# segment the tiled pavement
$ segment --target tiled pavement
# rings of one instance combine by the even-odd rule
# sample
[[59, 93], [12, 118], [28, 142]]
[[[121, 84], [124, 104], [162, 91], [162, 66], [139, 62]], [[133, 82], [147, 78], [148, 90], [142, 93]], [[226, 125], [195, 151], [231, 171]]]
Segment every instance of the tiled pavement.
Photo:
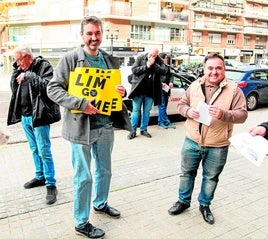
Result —
[[[140, 135], [132, 140], [127, 140], [127, 131], [115, 130], [115, 144], [113, 154], [113, 175], [109, 203], [121, 211], [122, 215], [121, 219], [114, 219], [92, 212], [90, 220], [94, 225], [106, 230], [106, 239], [241, 239], [261, 239], [268, 238], [268, 164], [267, 160], [258, 168], [244, 158], [232, 147], [230, 149], [228, 162], [222, 174], [211, 208], [216, 220], [215, 225], [210, 225], [204, 222], [198, 210], [197, 195], [200, 188], [200, 172], [197, 178], [191, 207], [181, 215], [171, 217], [167, 212], [168, 208], [177, 200], [177, 191], [179, 176], [179, 152], [185, 133], [182, 122], [176, 122], [177, 129], [162, 130], [155, 126], [149, 126], [149, 131], [153, 136], [150, 140]], [[70, 144], [61, 138], [61, 122], [51, 126], [52, 146], [56, 170], [57, 185], [59, 192], [57, 202], [50, 206], [45, 204], [46, 187], [30, 189], [24, 189], [23, 184], [33, 177], [33, 163], [30, 153], [19, 123], [6, 129], [10, 136], [10, 144], [0, 147], [0, 239], [53, 239], [82, 238], [75, 235], [74, 230], [72, 210], [72, 171], [70, 159]], [[261, 108], [253, 112], [249, 112], [249, 117], [245, 124], [235, 126], [235, 133], [245, 131], [251, 126], [261, 122], [267, 120], [268, 108]], [[6, 118], [1, 118], [1, 126], [5, 125]]]

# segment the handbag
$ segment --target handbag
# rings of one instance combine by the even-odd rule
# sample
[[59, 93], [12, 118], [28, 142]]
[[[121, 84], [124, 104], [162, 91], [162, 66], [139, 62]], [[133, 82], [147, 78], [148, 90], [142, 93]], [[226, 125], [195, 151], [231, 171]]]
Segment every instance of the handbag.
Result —
[[33, 127], [35, 127], [47, 125], [57, 122], [61, 120], [61, 116], [60, 109], [59, 105], [54, 102], [48, 98], [48, 96], [43, 91], [43, 95], [41, 90], [39, 90], [37, 95], [36, 98], [33, 98], [31, 87], [29, 87], [30, 89], [30, 96], [32, 103], [33, 123]]

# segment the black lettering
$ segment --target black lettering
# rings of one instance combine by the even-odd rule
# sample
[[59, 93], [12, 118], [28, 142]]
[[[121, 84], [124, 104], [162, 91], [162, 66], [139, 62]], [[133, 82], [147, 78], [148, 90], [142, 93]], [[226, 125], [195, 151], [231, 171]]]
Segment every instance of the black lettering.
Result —
[[83, 83], [81, 82], [80, 81], [82, 77], [82, 74], [78, 74], [78, 76], [76, 80], [75, 85], [79, 86], [83, 86]]
[[93, 89], [94, 88], [100, 87], [102, 90], [105, 86], [106, 80], [105, 78], [101, 79], [100, 77], [96, 77], [95, 81], [93, 85]]
[[89, 93], [89, 89], [87, 88], [83, 88], [82, 90], [82, 94], [85, 96], [89, 96], [90, 94]]
[[116, 109], [117, 101], [118, 103], [118, 98], [113, 98], [111, 104], [111, 109]]
[[91, 83], [93, 76], [91, 74], [88, 78], [86, 85], [86, 87], [89, 87]]
[[94, 106], [98, 109], [102, 108], [101, 107], [101, 105], [102, 101], [100, 99], [99, 101], [95, 101], [95, 105]]
[[102, 111], [104, 112], [108, 112], [110, 104], [110, 102], [104, 102], [103, 104]]

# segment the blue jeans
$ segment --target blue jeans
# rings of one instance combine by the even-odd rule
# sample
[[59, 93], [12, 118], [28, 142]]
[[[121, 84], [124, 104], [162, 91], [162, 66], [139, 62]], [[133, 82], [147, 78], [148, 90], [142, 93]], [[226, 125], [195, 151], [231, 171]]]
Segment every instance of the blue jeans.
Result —
[[90, 212], [92, 193], [92, 185], [93, 179], [90, 168], [92, 156], [94, 160], [94, 176], [93, 207], [101, 209], [106, 205], [110, 187], [111, 175], [111, 157], [114, 139], [114, 131], [112, 125], [110, 124], [101, 128], [90, 130], [90, 145], [84, 145], [71, 142], [72, 154], [72, 164], [74, 172], [73, 181], [74, 217], [76, 227], [83, 227], [87, 222], [89, 218]]
[[22, 126], [26, 136], [34, 160], [35, 170], [35, 178], [40, 180], [45, 179], [46, 181], [46, 186], [55, 186], [56, 182], [55, 177], [55, 172], [53, 159], [51, 151], [50, 132], [50, 125], [42, 126], [37, 127], [33, 128], [32, 123], [32, 116], [22, 116], [22, 121], [21, 119]]
[[169, 119], [166, 111], [167, 109], [168, 100], [168, 96], [162, 89], [161, 98], [161, 103], [162, 104], [158, 105], [158, 125], [164, 125], [166, 126], [170, 124], [171, 123]]
[[[153, 98], [145, 96], [146, 95], [140, 95], [142, 96], [137, 96], [133, 98], [132, 103], [133, 108], [132, 110], [131, 119], [131, 123], [134, 131], [136, 132], [140, 118], [141, 116], [141, 120], [140, 131], [146, 131], [149, 123], [150, 116], [150, 112], [154, 101], [153, 102]], [[142, 109], [142, 114], [141, 112]]]
[[226, 163], [227, 159], [228, 150], [229, 146], [219, 147], [209, 147], [199, 146], [197, 143], [186, 137], [183, 144], [181, 154], [181, 169], [179, 189], [178, 191], [179, 197], [179, 201], [187, 204], [191, 204], [191, 198], [194, 187], [195, 177], [196, 177], [198, 168], [201, 161], [203, 169], [202, 178], [201, 189], [198, 198], [199, 204], [205, 206], [209, 206], [214, 197], [214, 193], [216, 189], [219, 179], [219, 175], [220, 175]]

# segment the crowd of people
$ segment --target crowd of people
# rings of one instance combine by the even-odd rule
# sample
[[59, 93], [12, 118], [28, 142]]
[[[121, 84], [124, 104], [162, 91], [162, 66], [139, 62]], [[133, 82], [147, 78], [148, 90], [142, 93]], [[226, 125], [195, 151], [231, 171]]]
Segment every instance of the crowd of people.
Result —
[[[140, 128], [140, 134], [148, 138], [153, 136], [147, 131], [152, 105], [157, 105], [159, 110], [158, 119], [159, 127], [165, 129], [177, 127], [169, 120], [167, 113], [168, 98], [173, 87], [173, 80], [168, 66], [170, 59], [166, 53], [159, 53], [159, 49], [153, 48], [137, 58], [132, 68], [131, 90], [128, 97], [132, 99], [133, 110], [131, 120], [122, 99], [126, 94], [125, 86], [116, 83], [111, 90], [120, 109], [112, 110], [110, 114], [105, 114], [101, 111], [99, 103], [93, 94], [83, 98], [70, 93], [69, 89], [72, 83], [72, 73], [78, 68], [85, 68], [87, 73], [92, 69], [99, 69], [103, 71], [110, 69], [119, 69], [120, 65], [118, 58], [109, 54], [100, 48], [103, 37], [103, 28], [102, 21], [94, 15], [82, 18], [80, 35], [83, 43], [75, 49], [62, 56], [54, 71], [50, 63], [41, 56], [34, 57], [29, 46], [22, 45], [15, 49], [14, 56], [13, 73], [11, 77], [11, 88], [12, 94], [7, 121], [8, 125], [20, 122], [25, 133], [33, 158], [35, 169], [35, 175], [33, 179], [23, 185], [27, 189], [42, 186], [47, 186], [46, 203], [50, 205], [57, 201], [57, 192], [54, 163], [51, 151], [50, 132], [50, 124], [59, 121], [61, 117], [58, 107], [63, 107], [65, 111], [62, 128], [62, 137], [70, 142], [72, 152], [70, 157], [73, 169], [73, 212], [75, 232], [87, 238], [102, 238], [106, 231], [91, 224], [90, 219], [91, 210], [116, 218], [120, 218], [120, 211], [110, 206], [108, 201], [112, 172], [112, 153], [114, 142], [114, 127], [120, 128], [128, 131], [128, 139], [134, 139], [137, 135], [137, 129]], [[248, 116], [245, 98], [241, 90], [236, 84], [225, 77], [225, 67], [223, 57], [216, 53], [209, 53], [204, 60], [204, 75], [191, 84], [178, 104], [178, 112], [186, 118], [185, 126], [186, 134], [181, 150], [181, 160], [180, 179], [177, 200], [167, 212], [171, 215], [178, 215], [190, 207], [192, 200], [192, 194], [199, 166], [202, 165], [202, 180], [198, 199], [200, 212], [204, 220], [211, 225], [216, 221], [210, 208], [220, 177], [226, 163], [230, 143], [228, 139], [232, 136], [234, 124], [244, 123]], [[251, 135], [260, 135], [268, 139], [268, 121], [253, 127], [249, 131]], [[200, 102], [205, 103], [208, 107], [207, 115], [211, 116], [211, 121], [207, 125], [199, 121], [200, 113], [197, 108]], [[47, 104], [51, 111], [55, 111], [52, 120], [48, 121], [43, 114], [45, 110]], [[91, 172], [91, 161], [93, 161], [96, 169], [94, 175]], [[91, 73], [92, 77], [96, 77], [97, 72]], [[116, 80], [109, 77], [109, 81]], [[5, 137], [3, 143], [7, 142]]]

